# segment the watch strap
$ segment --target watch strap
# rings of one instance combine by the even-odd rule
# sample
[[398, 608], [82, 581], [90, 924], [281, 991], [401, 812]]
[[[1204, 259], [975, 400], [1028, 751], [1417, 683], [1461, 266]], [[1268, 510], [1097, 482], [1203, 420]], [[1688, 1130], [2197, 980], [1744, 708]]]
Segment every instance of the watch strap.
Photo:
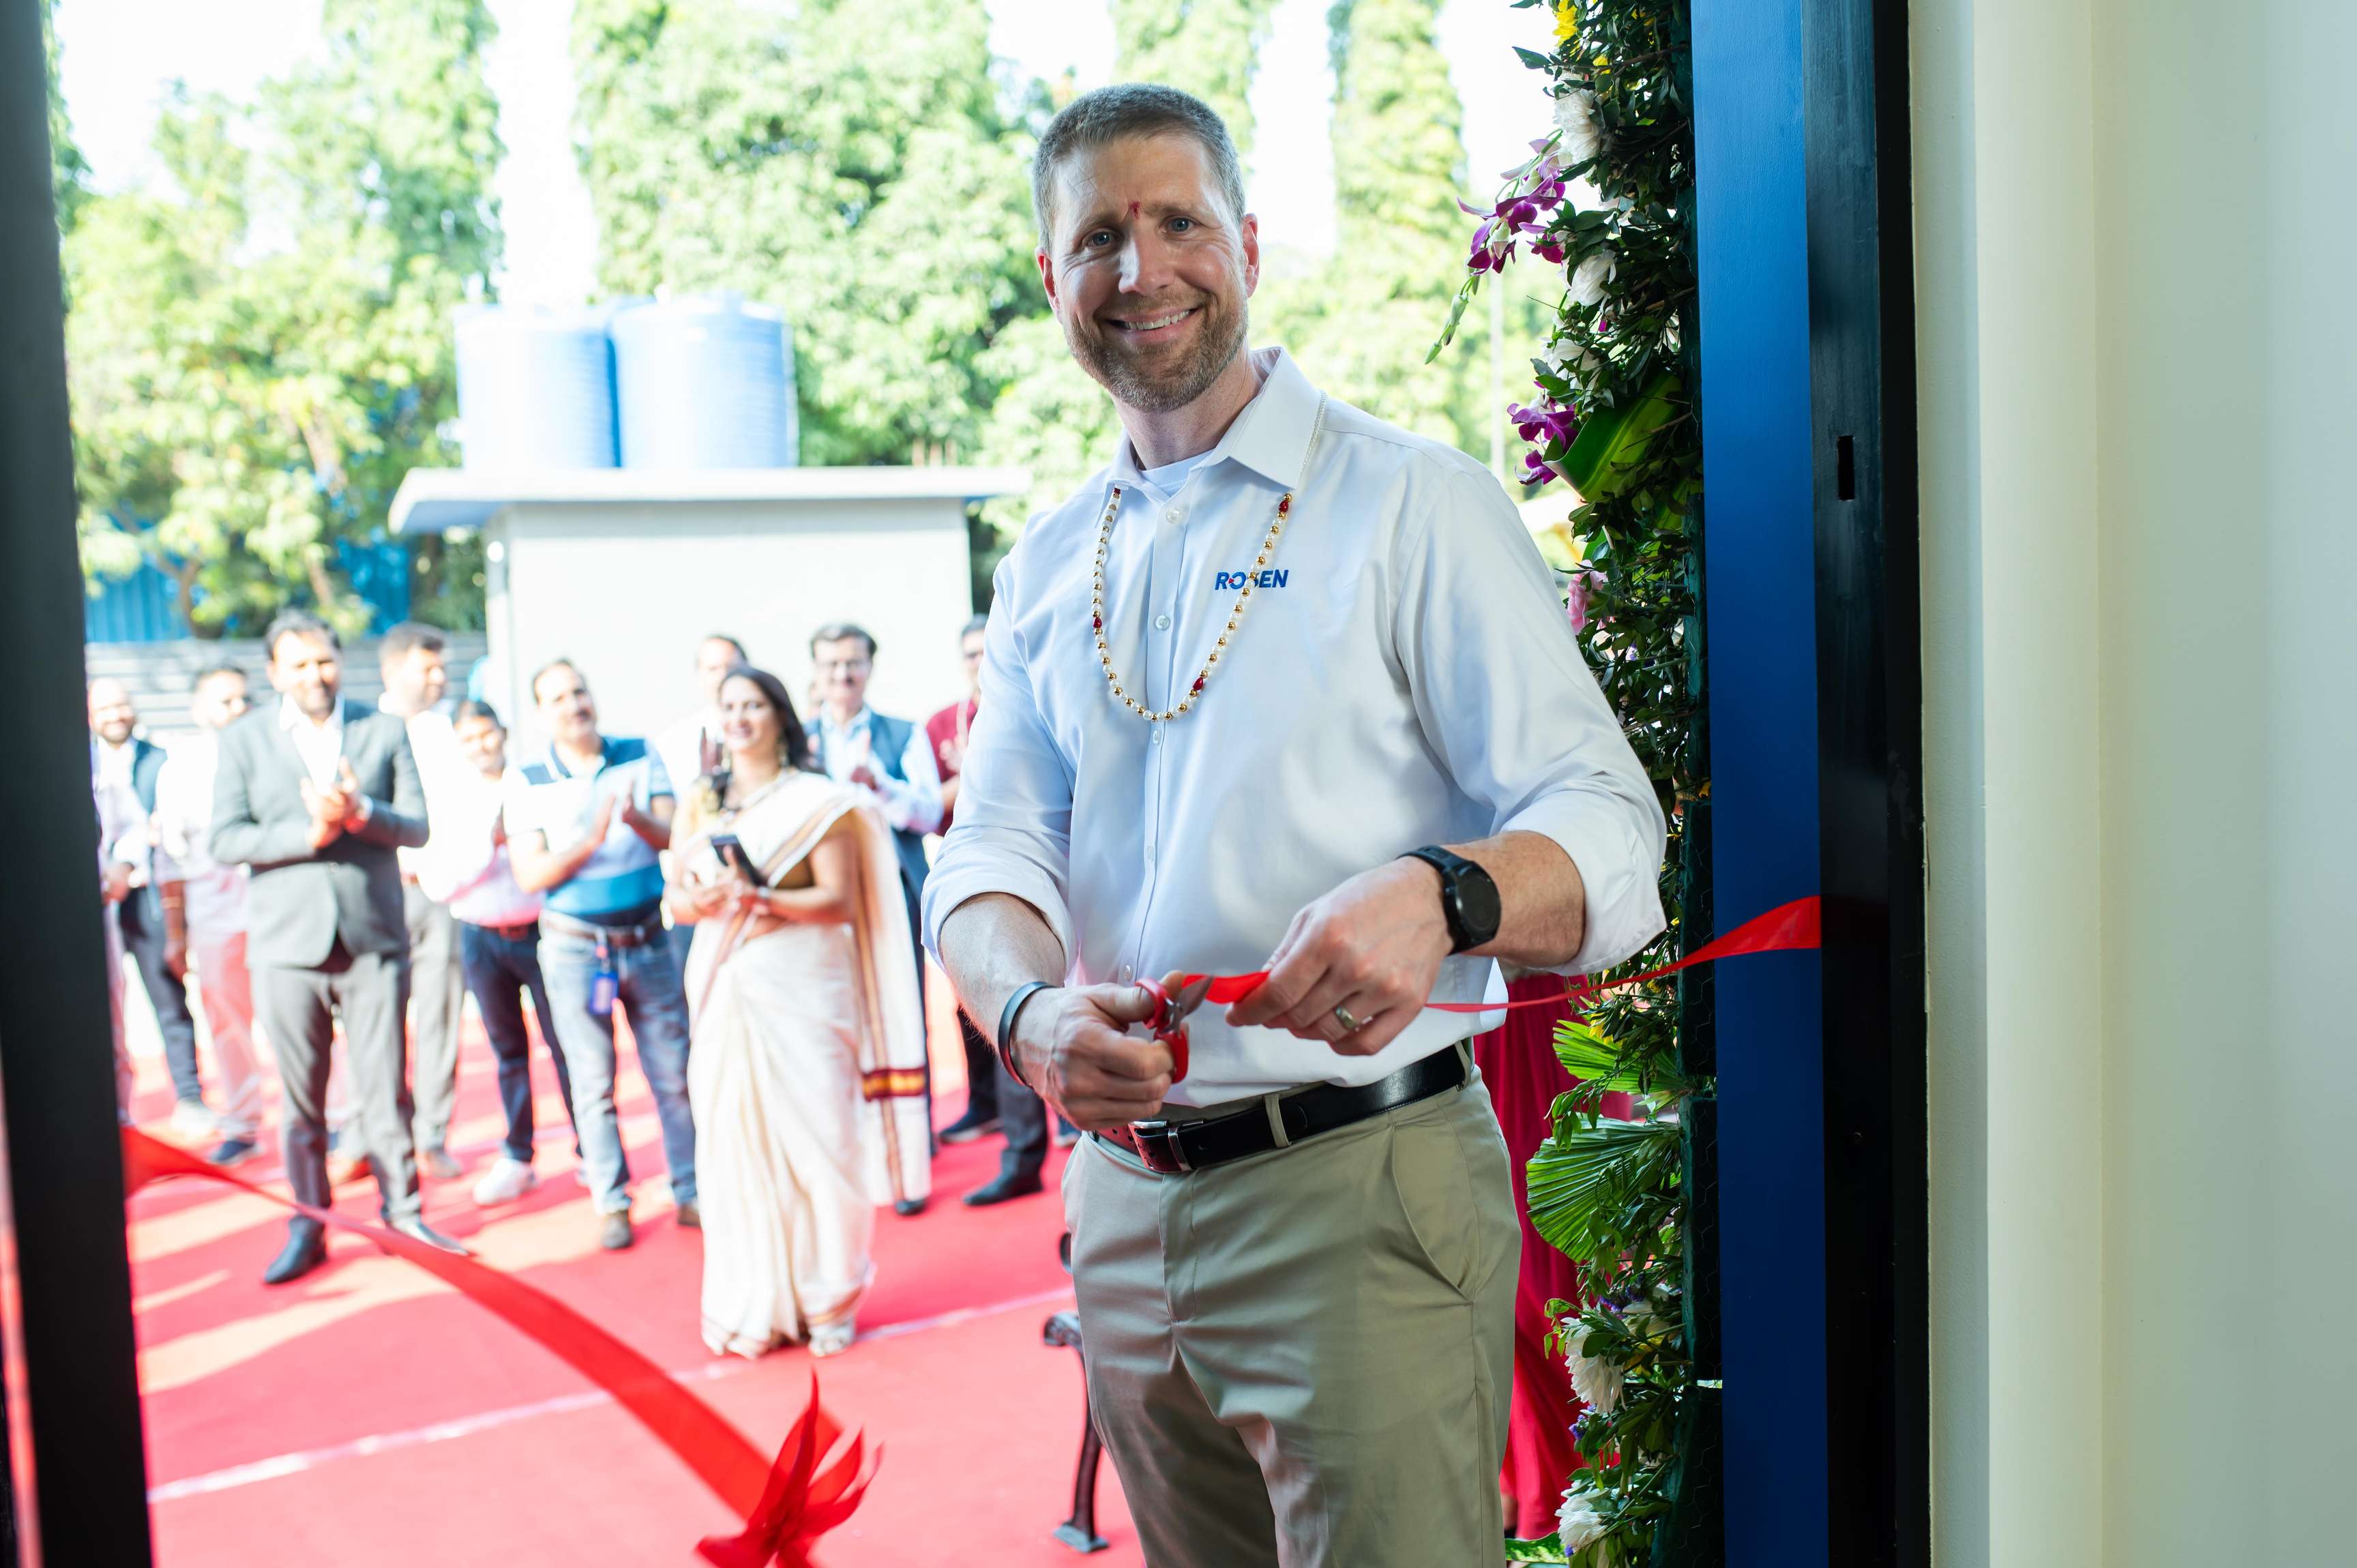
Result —
[[1469, 930], [1465, 925], [1458, 889], [1459, 881], [1469, 872], [1488, 875], [1478, 864], [1437, 845], [1426, 845], [1408, 852], [1404, 858], [1416, 858], [1433, 866], [1442, 878], [1442, 908], [1452, 942], [1452, 953], [1461, 953], [1490, 940], [1496, 933], [1478, 933]]

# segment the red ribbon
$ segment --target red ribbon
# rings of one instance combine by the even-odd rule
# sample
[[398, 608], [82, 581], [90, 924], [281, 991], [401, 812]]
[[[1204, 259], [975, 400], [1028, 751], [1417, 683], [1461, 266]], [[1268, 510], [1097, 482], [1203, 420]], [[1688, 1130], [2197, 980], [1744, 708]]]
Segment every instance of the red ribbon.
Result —
[[[1821, 944], [1820, 897], [1813, 895], [1787, 903], [1753, 918], [1681, 960], [1636, 974], [1599, 983], [1583, 980], [1567, 989], [1573, 998], [1634, 984], [1717, 959], [1753, 953], [1817, 949]], [[1266, 971], [1244, 974], [1211, 977], [1205, 1001], [1225, 1004], [1242, 1001], [1268, 979]], [[1525, 1007], [1560, 1005], [1563, 996], [1551, 994], [1504, 1003], [1426, 1003], [1426, 1009], [1458, 1014], [1479, 1014]], [[1185, 976], [1181, 986], [1192, 984], [1208, 977], [1198, 974]]]
[[382, 1251], [426, 1270], [560, 1358], [612, 1396], [733, 1509], [748, 1520], [747, 1530], [735, 1538], [707, 1538], [697, 1551], [718, 1568], [808, 1568], [807, 1548], [854, 1511], [873, 1475], [875, 1455], [856, 1434], [834, 1454], [843, 1429], [821, 1408], [814, 1373], [811, 1398], [773, 1462], [768, 1462], [736, 1429], [640, 1353], [565, 1305], [511, 1276], [394, 1231], [295, 1201], [131, 1127], [122, 1130], [126, 1194], [168, 1176], [196, 1176], [225, 1183], [296, 1211], [324, 1225], [364, 1237]]

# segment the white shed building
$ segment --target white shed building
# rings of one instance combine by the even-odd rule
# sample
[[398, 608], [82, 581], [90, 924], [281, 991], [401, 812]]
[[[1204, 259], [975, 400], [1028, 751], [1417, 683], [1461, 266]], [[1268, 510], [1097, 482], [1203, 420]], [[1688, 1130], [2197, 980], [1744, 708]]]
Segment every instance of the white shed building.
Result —
[[963, 693], [955, 638], [973, 604], [966, 503], [1026, 487], [1022, 470], [960, 466], [697, 470], [608, 469], [510, 471], [416, 469], [404, 478], [390, 515], [396, 533], [480, 529], [487, 547], [488, 696], [523, 742], [541, 738], [525, 685], [533, 671], [560, 655], [577, 661], [598, 698], [601, 727], [619, 735], [654, 735], [698, 704], [691, 661], [699, 639], [716, 631], [740, 638], [754, 661], [780, 674], [799, 703], [809, 686], [809, 634], [828, 620], [856, 620], [877, 637], [880, 650], [869, 699], [877, 709], [920, 720]]

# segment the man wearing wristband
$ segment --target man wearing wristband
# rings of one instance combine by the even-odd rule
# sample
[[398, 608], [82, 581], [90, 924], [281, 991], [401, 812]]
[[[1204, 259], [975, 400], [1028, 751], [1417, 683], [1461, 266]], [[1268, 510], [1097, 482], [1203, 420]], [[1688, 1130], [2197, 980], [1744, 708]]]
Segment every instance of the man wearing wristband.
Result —
[[[1036, 519], [998, 572], [979, 704], [953, 827], [927, 888], [927, 935], [974, 1019], [996, 1026], [1011, 1068], [1092, 1136], [1066, 1166], [1065, 1197], [1095, 1418], [1157, 1568], [1423, 1568], [1496, 1560], [1518, 1238], [1504, 1146], [1465, 1043], [1482, 1020], [1422, 1010], [1500, 994], [1494, 959], [1569, 973], [1615, 963], [1660, 931], [1661, 809], [1578, 651], [1552, 578], [1501, 488], [1471, 459], [1322, 395], [1282, 351], [1249, 351], [1244, 328], [1259, 254], [1234, 150], [1215, 113], [1172, 89], [1128, 86], [1082, 95], [1050, 123], [1034, 165], [1042, 277], [1077, 360], [1113, 394], [1128, 439], [1071, 501]], [[1265, 969], [1269, 981], [1241, 1003], [1192, 1018], [1189, 1070], [1135, 1028], [1158, 1011], [1142, 979]]]
[[630, 1174], [614, 1104], [617, 1059], [613, 1012], [618, 1004], [626, 1011], [640, 1067], [656, 1104], [677, 1224], [697, 1229], [694, 1120], [686, 1083], [689, 1017], [678, 951], [662, 920], [662, 874], [658, 856], [670, 843], [675, 793], [660, 758], [641, 739], [601, 736], [592, 693], [577, 667], [560, 658], [538, 671], [530, 687], [551, 746], [514, 772], [504, 785], [502, 817], [514, 878], [523, 892], [544, 896], [539, 920], [539, 961], [572, 1089], [573, 1109], [604, 1249], [631, 1246]]

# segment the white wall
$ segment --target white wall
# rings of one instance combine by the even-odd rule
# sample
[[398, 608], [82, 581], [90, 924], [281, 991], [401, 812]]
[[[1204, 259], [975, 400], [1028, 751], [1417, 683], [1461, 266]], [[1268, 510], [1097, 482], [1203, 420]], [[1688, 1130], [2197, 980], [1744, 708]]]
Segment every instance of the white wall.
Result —
[[2357, 1488], [2345, 1477], [2357, 1388], [2357, 1033], [2341, 950], [2357, 940], [2357, 516], [2346, 483], [2357, 401], [2357, 11], [2338, 0], [1915, 0], [1912, 6], [1932, 926], [1936, 1541], [1943, 1564], [2319, 1565], [2357, 1562]]
[[800, 705], [809, 680], [808, 636], [827, 620], [856, 620], [880, 643], [869, 699], [878, 710], [920, 720], [963, 693], [956, 635], [972, 612], [969, 551], [962, 505], [948, 500], [688, 503], [662, 507], [520, 504], [499, 515], [485, 533], [504, 556], [490, 570], [487, 607], [496, 683], [526, 736], [538, 735], [523, 686], [533, 670], [560, 654], [577, 660], [599, 700], [601, 727], [618, 735], [652, 735], [693, 710], [699, 701], [691, 663], [699, 639], [716, 631], [740, 638], [755, 662], [781, 675]]

